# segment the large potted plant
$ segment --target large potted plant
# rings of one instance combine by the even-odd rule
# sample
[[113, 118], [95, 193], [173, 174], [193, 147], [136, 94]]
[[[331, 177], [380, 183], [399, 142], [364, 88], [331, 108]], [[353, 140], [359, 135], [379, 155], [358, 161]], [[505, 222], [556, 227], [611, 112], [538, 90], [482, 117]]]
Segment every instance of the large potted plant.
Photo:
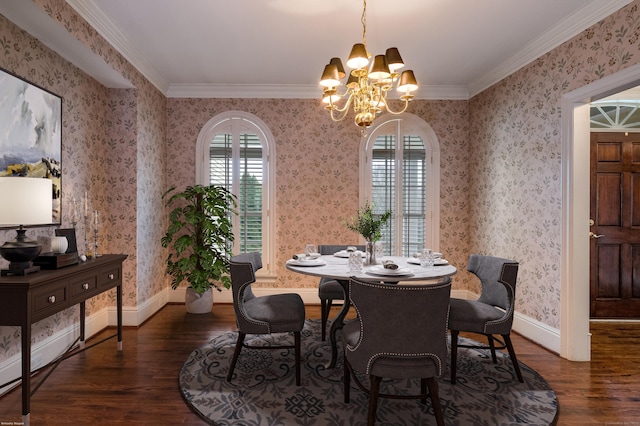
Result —
[[183, 192], [177, 192], [174, 186], [163, 195], [166, 207], [170, 208], [168, 229], [161, 241], [163, 247], [170, 249], [166, 262], [166, 271], [172, 278], [171, 285], [174, 290], [185, 280], [189, 285], [185, 298], [188, 313], [210, 313], [213, 302], [212, 287], [221, 292], [221, 286], [228, 288], [232, 285], [229, 273], [229, 262], [234, 238], [232, 230], [231, 214], [235, 213], [236, 202], [235, 196], [222, 186], [214, 185], [207, 186], [196, 185], [187, 187]]
[[374, 244], [381, 238], [381, 232], [382, 228], [392, 215], [392, 211], [388, 210], [380, 215], [376, 215], [373, 210], [373, 206], [366, 200], [365, 204], [357, 210], [356, 216], [350, 218], [345, 221], [345, 226], [350, 230], [362, 235], [366, 241], [367, 260], [371, 265], [376, 263]]

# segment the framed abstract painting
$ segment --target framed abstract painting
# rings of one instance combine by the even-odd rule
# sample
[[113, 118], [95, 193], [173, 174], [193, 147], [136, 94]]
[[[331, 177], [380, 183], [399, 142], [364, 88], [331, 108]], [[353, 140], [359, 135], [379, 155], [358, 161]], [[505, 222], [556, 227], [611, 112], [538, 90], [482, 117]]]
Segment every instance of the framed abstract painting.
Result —
[[62, 166], [61, 162], [62, 142], [62, 101], [61, 97], [10, 72], [0, 68], [0, 177], [33, 177], [52, 179], [52, 209], [51, 222], [42, 225], [61, 225]]

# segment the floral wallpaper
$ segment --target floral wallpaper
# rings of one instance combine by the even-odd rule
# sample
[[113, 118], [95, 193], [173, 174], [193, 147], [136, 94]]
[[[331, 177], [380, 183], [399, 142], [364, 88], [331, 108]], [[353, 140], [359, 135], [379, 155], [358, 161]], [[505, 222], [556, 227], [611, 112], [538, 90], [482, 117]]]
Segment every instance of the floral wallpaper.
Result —
[[561, 162], [560, 103], [562, 95], [640, 61], [640, 1], [635, 1], [592, 27], [476, 96], [470, 102], [470, 149], [473, 154], [470, 163], [471, 184], [469, 198], [471, 210], [471, 251], [507, 257], [521, 262], [518, 279], [517, 298], [517, 311], [555, 328], [560, 328], [561, 254]]
[[[123, 274], [123, 302], [126, 307], [136, 307], [167, 287], [164, 272], [164, 251], [158, 243], [167, 221], [159, 198], [165, 186], [166, 138], [166, 98], [129, 64], [62, 0], [39, 0], [34, 2], [129, 80], [136, 89], [107, 89], [0, 15], [0, 66], [63, 97], [63, 152], [62, 156], [63, 178], [63, 227], [71, 227], [71, 201], [74, 196], [79, 202], [87, 191], [91, 209], [100, 210], [102, 221], [99, 237], [99, 253], [127, 253]], [[72, 308], [37, 323], [32, 327], [32, 342], [36, 343], [76, 323], [78, 313], [77, 308]], [[20, 333], [18, 327], [0, 327], [0, 363], [20, 352]], [[111, 291], [87, 300], [87, 316], [115, 303], [115, 292]], [[27, 234], [45, 243], [54, 231], [47, 227], [30, 229]], [[84, 254], [85, 228], [82, 219], [77, 228], [79, 251]], [[2, 241], [13, 238], [15, 231], [0, 231]]]
[[[168, 287], [164, 271], [165, 252], [159, 244], [167, 218], [160, 198], [169, 183], [179, 186], [195, 183], [194, 153], [198, 131], [212, 116], [227, 110], [242, 110], [256, 115], [270, 127], [276, 142], [276, 234], [278, 245], [276, 287], [315, 287], [316, 280], [286, 272], [283, 262], [305, 242], [336, 243], [357, 238], [345, 230], [341, 220], [357, 208], [357, 189], [359, 130], [350, 122], [333, 123], [316, 100], [268, 99], [167, 99], [62, 0], [31, 0], [132, 84], [132, 89], [107, 89], [0, 15], [0, 66], [63, 96], [63, 226], [68, 227], [71, 197], [80, 198], [87, 190], [93, 206], [104, 215], [99, 244], [102, 252], [119, 252], [129, 255], [124, 267], [124, 304], [135, 309]], [[513, 258], [521, 262], [517, 311], [551, 326], [559, 328], [560, 284], [560, 99], [563, 94], [639, 62], [640, 0], [636, 1], [468, 101], [414, 101], [408, 110], [431, 125], [439, 139], [441, 154], [441, 251], [460, 269], [453, 288], [477, 290], [477, 285], [465, 272], [468, 254], [478, 252]], [[38, 342], [75, 323], [78, 311], [70, 309], [33, 325], [33, 342]], [[0, 327], [0, 364], [20, 351], [20, 336], [17, 327]], [[114, 303], [113, 292], [91, 299], [87, 306], [88, 315]], [[34, 228], [27, 233], [42, 240], [53, 234], [53, 228]], [[85, 230], [82, 222], [78, 228], [79, 245], [83, 246]], [[2, 241], [13, 238], [13, 231], [0, 231]]]
[[[168, 99], [168, 156], [173, 160], [167, 164], [167, 172], [178, 188], [195, 184], [195, 145], [199, 131], [207, 121], [219, 113], [231, 110], [240, 110], [254, 114], [270, 128], [276, 143], [276, 208], [277, 268], [276, 287], [317, 287], [317, 279], [286, 271], [284, 264], [291, 255], [302, 250], [306, 242], [325, 244], [357, 243], [359, 237], [344, 228], [344, 219], [354, 214], [358, 206], [358, 191], [360, 131], [350, 119], [335, 124], [317, 100], [231, 99]], [[468, 107], [466, 101], [413, 101], [408, 110], [428, 122], [438, 136], [441, 152], [441, 250], [450, 261], [464, 269], [468, 255], [468, 238], [469, 206], [467, 201], [468, 183]], [[465, 287], [464, 277], [456, 282], [456, 287]], [[460, 277], [467, 275], [462, 271]]]

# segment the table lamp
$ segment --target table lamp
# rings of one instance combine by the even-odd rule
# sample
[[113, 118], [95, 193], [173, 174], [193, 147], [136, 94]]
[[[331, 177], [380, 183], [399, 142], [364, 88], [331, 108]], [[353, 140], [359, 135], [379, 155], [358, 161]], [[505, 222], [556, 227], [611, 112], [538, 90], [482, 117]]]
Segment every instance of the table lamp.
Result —
[[44, 178], [14, 177], [0, 177], [0, 198], [4, 202], [0, 210], [0, 226], [5, 227], [18, 226], [16, 238], [0, 246], [0, 255], [10, 262], [9, 269], [1, 271], [3, 275], [25, 275], [39, 270], [40, 266], [34, 266], [32, 262], [40, 253], [42, 248], [38, 242], [28, 239], [23, 225], [40, 225], [52, 223], [52, 180]]

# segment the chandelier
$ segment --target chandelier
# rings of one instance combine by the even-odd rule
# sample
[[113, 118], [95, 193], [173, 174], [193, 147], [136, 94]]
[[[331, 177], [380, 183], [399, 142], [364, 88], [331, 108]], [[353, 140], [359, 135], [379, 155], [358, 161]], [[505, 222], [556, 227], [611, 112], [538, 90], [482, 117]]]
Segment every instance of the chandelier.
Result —
[[[393, 114], [399, 114], [407, 110], [408, 104], [414, 97], [412, 92], [418, 89], [418, 85], [412, 70], [405, 70], [399, 75], [398, 71], [404, 64], [397, 48], [393, 47], [386, 50], [385, 55], [376, 55], [370, 65], [371, 54], [367, 51], [366, 42], [366, 0], [363, 0], [363, 11], [361, 20], [363, 27], [363, 42], [354, 44], [346, 64], [351, 70], [345, 84], [346, 89], [341, 94], [339, 89], [346, 74], [340, 58], [334, 57], [325, 67], [319, 84], [324, 87], [322, 100], [330, 114], [333, 121], [340, 121], [345, 119], [349, 112], [349, 107], [352, 106], [355, 113], [355, 124], [362, 128], [362, 132], [371, 125], [377, 114], [386, 111]], [[401, 93], [400, 99], [403, 103], [402, 108], [397, 111], [392, 110], [387, 101], [387, 93], [393, 88], [394, 84], [398, 84], [396, 90]], [[347, 99], [342, 106], [337, 106], [343, 97]]]

